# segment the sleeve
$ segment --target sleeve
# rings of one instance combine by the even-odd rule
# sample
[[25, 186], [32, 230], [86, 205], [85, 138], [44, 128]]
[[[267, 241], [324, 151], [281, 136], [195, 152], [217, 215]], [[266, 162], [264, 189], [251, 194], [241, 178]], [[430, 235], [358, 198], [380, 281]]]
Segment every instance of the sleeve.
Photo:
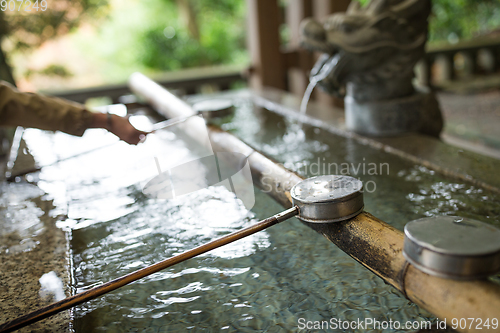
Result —
[[16, 126], [31, 127], [46, 130], [58, 130], [73, 135], [82, 136], [86, 129], [90, 127], [92, 120], [92, 113], [85, 109], [83, 105], [75, 103], [58, 98], [29, 93], [20, 92], [7, 82], [0, 81], [0, 126]]

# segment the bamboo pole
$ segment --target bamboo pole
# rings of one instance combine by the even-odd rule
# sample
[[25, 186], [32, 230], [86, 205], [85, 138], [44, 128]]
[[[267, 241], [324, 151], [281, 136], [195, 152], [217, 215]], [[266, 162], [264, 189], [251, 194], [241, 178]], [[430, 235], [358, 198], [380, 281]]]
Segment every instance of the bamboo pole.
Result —
[[[487, 280], [459, 281], [435, 277], [422, 272], [407, 263], [402, 254], [404, 236], [402, 232], [366, 212], [364, 212], [351, 220], [328, 224], [304, 223], [322, 234], [350, 256], [408, 297], [412, 301], [451, 325], [453, 319], [470, 318], [480, 319], [484, 322], [496, 318], [500, 321], [500, 285]], [[217, 128], [209, 127], [209, 137], [214, 151], [240, 152], [248, 157], [254, 183], [285, 207], [291, 207], [290, 188], [303, 178], [275, 163], [250, 147], [234, 136]], [[168, 117], [176, 117], [192, 111], [188, 107], [186, 111], [172, 110], [172, 105], [177, 105], [180, 100], [173, 95], [164, 93], [164, 89], [141, 74], [134, 74], [129, 81], [129, 87], [135, 93], [153, 102], [158, 112]], [[485, 326], [478, 328], [474, 327], [456, 330], [462, 332], [489, 332]], [[161, 91], [160, 95], [154, 92]], [[191, 136], [196, 140], [197, 136]]]
[[0, 326], [0, 333], [4, 333], [11, 332], [51, 316], [82, 303], [91, 300], [142, 278], [189, 259], [263, 230], [288, 219], [298, 214], [298, 208], [294, 207], [285, 211], [263, 220], [253, 225], [238, 231], [232, 233], [200, 246], [155, 264], [136, 271], [93, 288], [86, 291], [47, 306], [23, 316], [1, 325]]

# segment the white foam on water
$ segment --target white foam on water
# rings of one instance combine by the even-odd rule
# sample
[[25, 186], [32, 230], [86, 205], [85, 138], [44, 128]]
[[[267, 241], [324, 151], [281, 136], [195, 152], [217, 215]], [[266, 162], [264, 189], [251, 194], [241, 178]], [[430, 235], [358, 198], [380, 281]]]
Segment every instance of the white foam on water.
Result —
[[55, 301], [59, 301], [64, 299], [65, 297], [64, 289], [62, 280], [60, 279], [54, 271], [50, 272], [42, 275], [39, 280], [41, 287], [39, 293], [40, 297], [45, 300], [50, 301], [54, 300]]

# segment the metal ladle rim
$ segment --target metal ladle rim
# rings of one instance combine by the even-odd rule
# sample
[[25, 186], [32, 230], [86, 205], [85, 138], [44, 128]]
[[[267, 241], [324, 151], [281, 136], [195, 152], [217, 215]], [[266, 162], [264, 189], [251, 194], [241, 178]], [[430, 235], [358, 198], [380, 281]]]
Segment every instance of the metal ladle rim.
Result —
[[[297, 218], [303, 221], [311, 223], [328, 223], [339, 222], [350, 219], [361, 213], [364, 209], [363, 194], [362, 192], [363, 188], [362, 182], [353, 177], [347, 176], [324, 175], [308, 178], [294, 185], [290, 191], [293, 204], [298, 207], [300, 212]], [[305, 196], [297, 193], [298, 191], [307, 190], [303, 187], [312, 181], [320, 186], [317, 188], [321, 191], [319, 194], [307, 192]], [[331, 185], [337, 180], [343, 190], [339, 192], [336, 191], [339, 187], [331, 188], [330, 191], [324, 192], [327, 184]], [[328, 194], [327, 198], [310, 199], [310, 197], [323, 196]]]
[[[299, 214], [297, 218], [305, 222], [314, 223], [332, 223], [344, 221], [352, 218], [360, 214], [364, 209], [364, 204], [359, 210], [349, 215], [344, 216], [332, 219], [311, 219], [303, 217]], [[300, 207], [299, 210], [300, 212]]]

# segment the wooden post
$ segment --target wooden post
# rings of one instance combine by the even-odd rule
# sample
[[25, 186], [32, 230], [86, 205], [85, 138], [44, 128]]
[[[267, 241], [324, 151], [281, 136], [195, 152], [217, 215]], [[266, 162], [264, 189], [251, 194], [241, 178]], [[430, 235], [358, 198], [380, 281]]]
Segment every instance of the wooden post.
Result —
[[290, 32], [290, 41], [288, 47], [296, 56], [296, 63], [289, 67], [287, 72], [288, 76], [288, 87], [291, 92], [299, 96], [303, 95], [309, 82], [309, 73], [314, 63], [314, 59], [311, 52], [300, 48], [300, 39], [299, 26], [303, 19], [312, 16], [312, 0], [295, 0], [288, 3], [286, 10], [286, 23], [288, 24]]
[[435, 59], [435, 57], [431, 55], [426, 54], [421, 61], [422, 65], [422, 70], [421, 74], [422, 78], [420, 84], [423, 86], [432, 87], [433, 84], [432, 69]]
[[284, 61], [284, 57], [280, 50], [280, 42], [279, 29], [281, 20], [278, 0], [247, 0], [249, 25], [248, 36], [249, 49], [251, 57], [252, 65], [250, 73], [250, 87], [257, 89], [261, 89], [267, 86], [285, 90], [286, 86], [286, 75]]
[[463, 76], [466, 78], [470, 78], [477, 74], [478, 68], [477, 62], [478, 54], [477, 50], [472, 50], [468, 51], [463, 51], [462, 54], [464, 61]]
[[439, 56], [439, 63], [441, 67], [441, 83], [454, 80], [456, 76], [455, 73], [454, 58], [455, 54], [452, 52], [448, 52]]

